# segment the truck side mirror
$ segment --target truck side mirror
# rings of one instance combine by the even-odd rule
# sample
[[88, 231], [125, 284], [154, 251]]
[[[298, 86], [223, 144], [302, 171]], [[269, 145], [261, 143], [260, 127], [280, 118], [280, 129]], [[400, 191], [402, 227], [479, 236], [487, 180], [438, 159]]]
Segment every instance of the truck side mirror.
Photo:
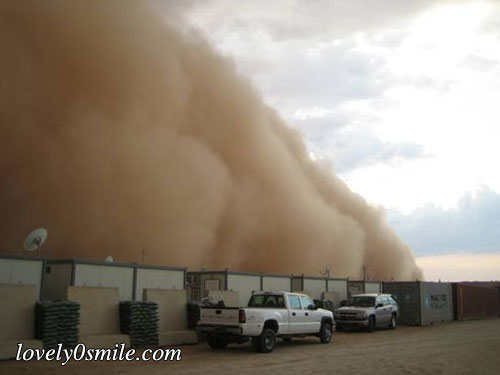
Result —
[[376, 309], [377, 308], [383, 307], [383, 305], [384, 304], [380, 303], [376, 305]]
[[311, 304], [306, 307], [310, 310], [316, 310], [317, 308], [317, 306], [312, 304]]

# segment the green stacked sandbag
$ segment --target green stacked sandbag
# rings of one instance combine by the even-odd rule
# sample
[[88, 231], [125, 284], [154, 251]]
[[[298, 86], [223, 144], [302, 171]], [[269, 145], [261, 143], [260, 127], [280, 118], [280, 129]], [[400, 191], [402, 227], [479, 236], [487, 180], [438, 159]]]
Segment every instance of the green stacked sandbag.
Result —
[[145, 313], [148, 319], [146, 324], [144, 328], [145, 328], [144, 337], [144, 345], [148, 347], [151, 346], [158, 346], [159, 323], [158, 310], [158, 305], [153, 302], [144, 302], [143, 305]]
[[130, 336], [131, 347], [138, 348], [158, 345], [158, 308], [156, 303], [152, 302], [128, 301], [120, 302], [120, 321], [122, 333], [126, 334]]
[[75, 347], [78, 343], [79, 336], [79, 332], [78, 328], [80, 320], [80, 306], [78, 303], [70, 301], [64, 301], [65, 312], [61, 317], [58, 323], [58, 338], [59, 342], [63, 344], [63, 347]]
[[80, 308], [79, 304], [71, 301], [44, 301], [36, 303], [35, 326], [35, 337], [43, 341], [44, 347], [49, 349], [54, 348], [60, 343], [66, 348], [71, 348], [77, 345], [78, 341], [80, 314]]

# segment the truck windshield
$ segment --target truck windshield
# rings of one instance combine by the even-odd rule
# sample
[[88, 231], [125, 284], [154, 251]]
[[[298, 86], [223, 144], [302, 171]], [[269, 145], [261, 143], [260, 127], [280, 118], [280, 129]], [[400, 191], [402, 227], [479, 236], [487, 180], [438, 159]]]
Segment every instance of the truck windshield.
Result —
[[350, 306], [365, 307], [371, 307], [375, 306], [375, 297], [363, 296], [354, 296], [351, 301]]
[[283, 296], [279, 295], [253, 295], [250, 299], [248, 306], [249, 307], [275, 308], [285, 308], [284, 300]]

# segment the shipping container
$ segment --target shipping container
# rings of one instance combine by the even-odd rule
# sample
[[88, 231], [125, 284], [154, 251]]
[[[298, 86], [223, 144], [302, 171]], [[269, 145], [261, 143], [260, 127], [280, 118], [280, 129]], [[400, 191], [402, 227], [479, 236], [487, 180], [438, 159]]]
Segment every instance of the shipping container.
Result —
[[0, 254], [0, 284], [11, 284], [34, 285], [35, 287], [36, 298], [42, 299], [45, 262], [44, 258], [26, 256], [11, 254]]
[[480, 319], [485, 318], [500, 317], [500, 302], [499, 289], [492, 287], [477, 286], [469, 284], [459, 283], [452, 283], [453, 293], [453, 298], [454, 320]]
[[443, 322], [451, 322], [453, 319], [453, 306], [452, 287], [450, 283], [432, 282], [383, 282], [383, 293], [390, 294], [395, 298], [399, 305], [398, 323], [404, 325], [425, 325]]
[[119, 291], [119, 297], [121, 301], [142, 300], [143, 289], [147, 288], [174, 289], [184, 289], [185, 281], [185, 269], [177, 267], [166, 267], [119, 263], [104, 262], [82, 259], [59, 259], [57, 260], [47, 260], [44, 275], [43, 299], [52, 300], [64, 299], [66, 295], [68, 286], [105, 287], [116, 287]]

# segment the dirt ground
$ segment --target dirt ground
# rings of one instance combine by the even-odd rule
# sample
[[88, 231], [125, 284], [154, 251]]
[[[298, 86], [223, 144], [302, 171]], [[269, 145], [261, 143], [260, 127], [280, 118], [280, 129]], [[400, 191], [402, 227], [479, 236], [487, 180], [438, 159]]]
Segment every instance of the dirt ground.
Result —
[[491, 320], [460, 322], [424, 327], [399, 327], [394, 331], [386, 329], [370, 333], [354, 331], [336, 333], [331, 344], [321, 345], [316, 338], [295, 339], [290, 343], [280, 342], [276, 350], [270, 354], [255, 354], [250, 344], [230, 346], [223, 350], [212, 350], [206, 344], [187, 346], [182, 346], [182, 360], [177, 362], [71, 362], [63, 367], [54, 362], [36, 362], [24, 363], [13, 361], [0, 362], [0, 374], [10, 375], [23, 374], [58, 374], [69, 373], [73, 375], [134, 374], [142, 375], [169, 374], [255, 374], [263, 373], [280, 374], [391, 374], [459, 374], [500, 375], [500, 318]]

